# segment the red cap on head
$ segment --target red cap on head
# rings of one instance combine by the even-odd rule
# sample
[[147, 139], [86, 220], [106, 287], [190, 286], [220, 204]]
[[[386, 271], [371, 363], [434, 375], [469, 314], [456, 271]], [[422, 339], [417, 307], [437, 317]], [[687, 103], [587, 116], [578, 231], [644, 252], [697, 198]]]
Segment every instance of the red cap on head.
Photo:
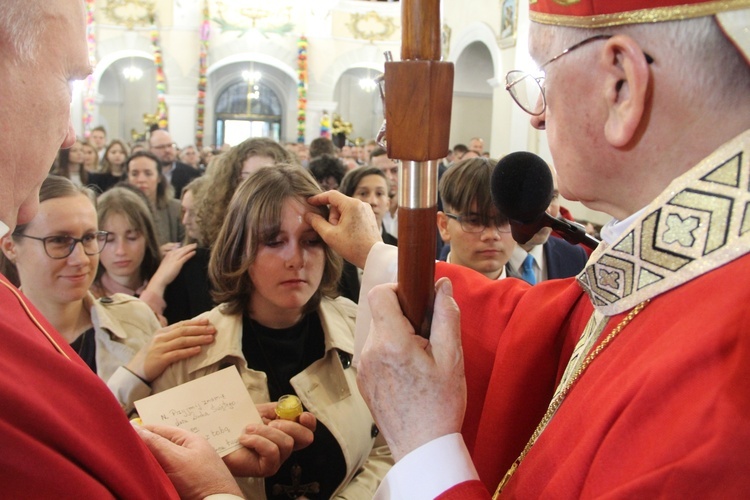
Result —
[[543, 24], [582, 28], [601, 28], [618, 25], [663, 22], [708, 16], [714, 16], [725, 33], [743, 54], [750, 65], [750, 0], [529, 0], [531, 21]]
[[534, 22], [564, 26], [588, 28], [596, 28], [617, 25], [669, 21], [713, 15], [720, 12], [749, 8], [750, 0], [639, 0], [530, 0], [530, 18]]

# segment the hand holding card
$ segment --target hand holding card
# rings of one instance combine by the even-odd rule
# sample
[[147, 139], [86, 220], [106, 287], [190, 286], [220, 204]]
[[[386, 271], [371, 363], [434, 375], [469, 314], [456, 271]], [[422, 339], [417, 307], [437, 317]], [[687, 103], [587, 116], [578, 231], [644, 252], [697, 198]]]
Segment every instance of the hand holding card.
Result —
[[163, 392], [135, 402], [140, 417], [145, 424], [160, 425], [171, 425], [185, 429], [204, 437], [222, 457], [241, 447], [239, 440], [248, 424], [262, 424], [262, 420], [237, 371], [233, 366], [186, 383]]

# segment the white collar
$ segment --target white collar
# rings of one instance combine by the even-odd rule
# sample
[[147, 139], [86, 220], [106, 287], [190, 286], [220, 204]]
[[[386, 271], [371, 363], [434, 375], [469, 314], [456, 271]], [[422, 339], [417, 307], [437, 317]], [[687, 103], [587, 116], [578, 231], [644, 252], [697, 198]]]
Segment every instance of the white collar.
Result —
[[532, 255], [540, 270], [542, 269], [543, 257], [544, 254], [543, 245], [536, 245], [532, 247], [531, 251], [528, 252], [521, 247], [518, 243], [514, 248], [509, 262], [512, 270], [520, 273], [520, 270], [524, 261], [528, 255]]
[[629, 227], [641, 216], [645, 209], [645, 207], [623, 220], [612, 219], [601, 228], [600, 235], [602, 240], [611, 245], [615, 241], [620, 238]]

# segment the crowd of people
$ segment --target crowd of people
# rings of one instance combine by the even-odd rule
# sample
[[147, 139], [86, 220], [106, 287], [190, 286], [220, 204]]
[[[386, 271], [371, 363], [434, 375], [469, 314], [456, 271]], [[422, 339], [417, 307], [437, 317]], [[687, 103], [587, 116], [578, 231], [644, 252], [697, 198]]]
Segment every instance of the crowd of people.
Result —
[[[343, 260], [305, 221], [306, 213], [328, 214], [306, 200], [330, 189], [370, 206], [381, 239], [397, 247], [396, 198], [399, 165], [377, 144], [339, 149], [327, 138], [316, 139], [310, 147], [314, 155], [308, 159], [303, 145], [284, 145], [267, 138], [251, 138], [215, 154], [205, 167], [178, 161], [185, 149], [197, 158], [193, 145], [178, 150], [167, 130], [155, 129], [144, 144], [132, 144], [116, 139], [107, 142], [104, 127], [96, 127], [90, 143], [77, 139], [69, 149], [60, 149], [53, 170], [42, 183], [39, 210], [34, 218], [3, 237], [2, 270], [81, 358], [108, 386], [126, 415], [135, 416], [134, 401], [234, 365], [256, 404], [271, 403], [286, 394], [295, 394], [316, 418], [312, 444], [291, 454], [275, 472], [264, 477], [247, 477], [242, 468], [230, 467], [243, 494], [249, 498], [274, 498], [294, 485], [294, 495], [315, 498], [371, 498], [394, 460], [357, 388], [354, 356], [354, 330], [363, 269]], [[483, 272], [491, 279], [502, 278], [515, 243], [490, 199], [489, 184], [493, 161], [476, 155], [446, 164], [440, 192], [446, 202], [436, 221], [449, 250], [447, 261]], [[103, 150], [98, 170], [84, 167], [82, 145]], [[501, 251], [484, 248], [486, 241], [500, 243]], [[492, 272], [474, 260], [492, 261]]]
[[[744, 271], [747, 249], [748, 118], [749, 48], [732, 34], [747, 29], [750, 4], [714, 3], [687, 19], [670, 16], [668, 7], [632, 6], [601, 26], [590, 6], [533, 2], [530, 49], [547, 78], [510, 71], [506, 88], [539, 130], [547, 130], [554, 161], [550, 216], [561, 217], [560, 195], [579, 199], [616, 217], [600, 230], [604, 243], [591, 254], [543, 227], [522, 245], [511, 238], [511, 223], [491, 199], [492, 161], [478, 136], [455, 146], [440, 168], [436, 255], [436, 299], [430, 340], [416, 336], [395, 295], [399, 166], [376, 141], [339, 148], [322, 136], [308, 146], [255, 137], [226, 148], [177, 147], [169, 131], [157, 128], [138, 144], [109, 138], [104, 127], [95, 127], [86, 141], [74, 136], [61, 82], [85, 77], [89, 70], [80, 1], [10, 0], [0, 16], [0, 61], [10, 82], [0, 110], [15, 121], [0, 142], [33, 141], [29, 156], [12, 147], [0, 166], [0, 328], [3, 343], [0, 379], [0, 478], [10, 497], [202, 498], [214, 495], [253, 498], [488, 498], [489, 492], [518, 497], [742, 497], [750, 491], [747, 473], [750, 343], [744, 329], [746, 290], [729, 283]], [[221, 459], [204, 438], [174, 427], [130, 424], [137, 400], [234, 366], [264, 421], [246, 426], [238, 449]], [[305, 410], [296, 420], [280, 419], [274, 410], [279, 397], [296, 394]], [[44, 126], [23, 106], [43, 94]], [[529, 102], [519, 85], [539, 86], [538, 98]], [[598, 63], [582, 73], [574, 64], [595, 56]], [[678, 66], [688, 63], [696, 72], [688, 82]], [[564, 91], [579, 86], [575, 100]]]

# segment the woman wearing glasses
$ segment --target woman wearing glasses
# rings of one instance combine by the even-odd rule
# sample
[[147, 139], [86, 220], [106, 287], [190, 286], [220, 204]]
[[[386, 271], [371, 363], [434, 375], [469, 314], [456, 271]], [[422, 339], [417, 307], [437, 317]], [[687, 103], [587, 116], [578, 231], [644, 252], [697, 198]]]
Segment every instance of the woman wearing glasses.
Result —
[[67, 179], [50, 175], [41, 186], [39, 212], [29, 223], [18, 226], [12, 235], [6, 235], [2, 240], [2, 268], [6, 276], [14, 276], [29, 300], [62, 335], [93, 371], [106, 381], [126, 411], [131, 410], [133, 401], [150, 394], [149, 383], [173, 362], [200, 353], [202, 345], [212, 342], [215, 331], [206, 321], [188, 321], [159, 330], [159, 323], [150, 308], [138, 299], [122, 294], [95, 300], [88, 291], [96, 274], [100, 254], [107, 242], [107, 232], [99, 231], [93, 194], [89, 189], [77, 187]]

